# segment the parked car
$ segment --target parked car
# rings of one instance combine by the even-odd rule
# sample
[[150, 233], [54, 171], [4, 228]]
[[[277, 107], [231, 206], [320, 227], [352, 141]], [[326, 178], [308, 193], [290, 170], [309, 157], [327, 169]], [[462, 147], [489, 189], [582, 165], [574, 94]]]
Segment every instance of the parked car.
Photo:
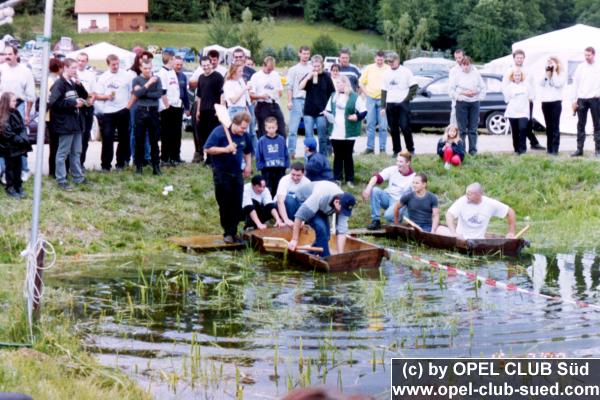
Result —
[[339, 57], [332, 56], [328, 56], [324, 58], [324, 61], [323, 66], [325, 71], [329, 71], [332, 65], [335, 64], [339, 64]]
[[196, 55], [194, 51], [190, 48], [186, 47], [184, 47], [177, 50], [175, 54], [181, 57], [184, 61], [185, 62], [194, 62], [196, 59]]
[[[436, 77], [423, 87], [418, 89], [416, 97], [410, 102], [411, 116], [411, 126], [415, 132], [424, 127], [440, 127], [448, 125], [450, 116], [452, 102], [448, 92], [449, 79], [447, 74]], [[508, 121], [504, 116], [506, 105], [502, 92], [502, 75], [482, 74], [483, 79], [487, 87], [487, 91], [485, 99], [481, 101], [479, 126], [486, 128], [490, 134], [506, 134], [510, 132], [510, 126]]]

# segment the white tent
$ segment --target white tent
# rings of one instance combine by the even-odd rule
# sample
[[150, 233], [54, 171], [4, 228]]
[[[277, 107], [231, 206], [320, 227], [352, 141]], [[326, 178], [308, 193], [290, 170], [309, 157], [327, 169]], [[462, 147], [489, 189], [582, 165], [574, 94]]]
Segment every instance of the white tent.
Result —
[[[576, 133], [577, 117], [573, 116], [571, 108], [573, 93], [572, 78], [578, 64], [584, 61], [584, 49], [590, 45], [600, 52], [600, 29], [585, 25], [578, 24], [571, 27], [547, 33], [516, 42], [512, 46], [513, 51], [520, 49], [524, 51], [526, 55], [525, 63], [526, 71], [533, 75], [534, 83], [544, 77], [546, 63], [549, 56], [555, 56], [559, 58], [564, 69], [568, 74], [568, 85], [563, 91], [563, 99], [560, 126], [561, 132]], [[513, 64], [512, 56], [508, 55], [492, 61], [484, 66], [486, 72], [505, 74]], [[534, 101], [533, 117], [544, 126], [544, 121], [540, 101]], [[587, 132], [592, 132], [591, 118], [588, 118]]]
[[429, 71], [440, 71], [447, 72], [455, 65], [455, 61], [443, 58], [419, 57], [404, 61], [403, 65], [408, 68], [414, 73]]
[[71, 52], [66, 55], [67, 58], [76, 58], [80, 52], [84, 52], [88, 55], [90, 60], [105, 60], [108, 55], [113, 54], [119, 57], [121, 64], [128, 67], [132, 64], [135, 57], [135, 53], [118, 47], [106, 42], [100, 42], [100, 43], [81, 49]]

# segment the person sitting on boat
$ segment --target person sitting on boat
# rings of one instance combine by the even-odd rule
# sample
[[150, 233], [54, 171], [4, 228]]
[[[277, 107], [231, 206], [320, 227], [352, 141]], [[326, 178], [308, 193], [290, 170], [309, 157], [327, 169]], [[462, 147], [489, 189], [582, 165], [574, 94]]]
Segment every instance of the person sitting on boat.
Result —
[[331, 254], [329, 249], [330, 229], [329, 216], [336, 214], [336, 221], [337, 253], [343, 253], [348, 231], [348, 220], [356, 203], [355, 197], [351, 193], [345, 192], [334, 182], [326, 181], [318, 181], [304, 185], [297, 190], [296, 196], [302, 203], [295, 216], [292, 239], [289, 243], [289, 250], [294, 251], [297, 247], [301, 228], [303, 223], [310, 225], [315, 231], [316, 238], [313, 246], [324, 248], [321, 257], [326, 257]]
[[266, 186], [266, 179], [261, 175], [254, 175], [250, 182], [244, 185], [242, 207], [246, 218], [245, 225], [245, 229], [251, 228], [266, 229], [266, 224], [271, 218], [275, 220], [275, 225], [279, 227], [285, 226], [278, 213], [270, 191]]
[[[384, 218], [391, 223], [394, 219], [394, 209], [395, 203], [399, 200], [402, 195], [411, 191], [413, 178], [415, 174], [411, 167], [412, 154], [406, 151], [403, 151], [397, 154], [396, 165], [388, 167], [373, 176], [364, 190], [362, 196], [365, 201], [371, 200], [371, 222], [366, 228], [370, 230], [377, 230], [381, 228], [380, 217], [380, 209], [385, 209]], [[384, 190], [375, 186], [385, 181], [389, 181], [388, 187]]]
[[403, 195], [395, 205], [394, 212], [394, 223], [398, 225], [400, 216], [400, 209], [405, 206], [407, 211], [407, 216], [413, 222], [419, 226], [423, 231], [435, 233], [439, 224], [439, 213], [438, 200], [436, 196], [427, 190], [428, 177], [423, 173], [416, 173], [412, 182], [413, 191]]
[[451, 165], [460, 166], [464, 159], [465, 151], [464, 143], [460, 137], [458, 127], [455, 125], [448, 125], [445, 130], [443, 136], [439, 141], [437, 147], [437, 153], [444, 162], [445, 169], [450, 169]]
[[[484, 196], [483, 186], [479, 183], [471, 183], [466, 190], [466, 195], [455, 201], [446, 213], [446, 221], [449, 231], [449, 235], [456, 236], [462, 239], [481, 239], [485, 238], [486, 231], [491, 217], [507, 218], [508, 228], [507, 238], [514, 238], [515, 234], [515, 230], [516, 216], [514, 210], [507, 205], [497, 200]], [[457, 225], [454, 220], [458, 220]]]
[[326, 156], [318, 152], [317, 151], [317, 143], [314, 137], [308, 137], [304, 140], [306, 159], [306, 164], [305, 166], [306, 176], [311, 182], [322, 181], [333, 181], [333, 173], [329, 162]]
[[279, 182], [276, 195], [277, 209], [281, 218], [286, 225], [292, 227], [294, 223], [293, 218], [301, 203], [299, 201], [296, 197], [296, 192], [300, 186], [310, 183], [309, 179], [304, 176], [304, 165], [300, 162], [293, 162], [290, 168], [290, 173], [281, 178]]

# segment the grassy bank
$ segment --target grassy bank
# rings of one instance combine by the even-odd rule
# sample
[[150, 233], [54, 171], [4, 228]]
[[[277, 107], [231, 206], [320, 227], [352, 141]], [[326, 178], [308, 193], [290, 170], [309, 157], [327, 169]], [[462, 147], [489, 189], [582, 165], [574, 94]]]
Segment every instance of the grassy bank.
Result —
[[[74, 34], [73, 39], [80, 46], [90, 43], [96, 43], [106, 41], [118, 46], [129, 49], [135, 46], [146, 46], [151, 44], [163, 47], [194, 47], [198, 49], [214, 43], [208, 43], [208, 26], [206, 22], [190, 23], [174, 23], [149, 21], [147, 32], [94, 33]], [[288, 44], [293, 46], [297, 49], [300, 45], [312, 44], [313, 40], [322, 34], [327, 34], [335, 41], [344, 46], [350, 46], [364, 44], [372, 48], [384, 48], [385, 42], [382, 36], [372, 33], [345, 29], [330, 23], [320, 22], [316, 25], [307, 24], [301, 19], [277, 19], [272, 30], [263, 33], [263, 46], [278, 49]], [[31, 31], [42, 32], [43, 28], [43, 16], [16, 16], [15, 21], [15, 27], [26, 23]], [[72, 21], [72, 28], [76, 33], [76, 22]]]
[[[148, 169], [141, 178], [130, 170], [105, 174], [94, 172], [87, 173], [90, 184], [71, 193], [59, 191], [53, 182], [45, 177], [41, 221], [41, 233], [57, 248], [59, 269], [72, 259], [110, 255], [134, 255], [173, 254], [179, 250], [165, 240], [170, 236], [221, 232], [219, 224], [210, 170], [201, 166], [188, 164], [176, 169], [166, 169], [161, 177], [153, 177]], [[418, 156], [413, 165], [415, 170], [426, 172], [430, 177], [430, 190], [439, 196], [442, 216], [455, 198], [462, 195], [468, 182], [479, 181], [484, 185], [488, 194], [511, 205], [517, 213], [519, 228], [531, 223], [527, 237], [532, 243], [532, 251], [552, 252], [577, 248], [592, 249], [597, 245], [600, 235], [596, 227], [600, 222], [600, 163], [592, 159], [554, 158], [536, 154], [519, 157], [508, 155], [483, 155], [467, 160], [463, 167], [446, 171], [435, 156]], [[143, 398], [147, 397], [116, 371], [100, 367], [81, 347], [81, 338], [73, 328], [70, 314], [74, 301], [66, 291], [48, 290], [33, 351], [0, 351], [0, 390], [20, 390], [42, 399], [77, 398]], [[20, 288], [22, 284], [24, 267], [19, 253], [25, 246], [30, 227], [31, 196], [27, 201], [15, 201], [0, 195], [0, 262], [9, 263], [0, 266], [0, 301], [4, 311], [0, 316], [0, 341], [23, 342], [28, 341]], [[353, 191], [357, 197], [372, 173], [394, 163], [388, 156], [356, 156], [357, 186]], [[369, 223], [369, 205], [360, 201], [351, 220], [351, 227], [362, 227]], [[495, 220], [491, 227], [498, 232], [506, 232], [506, 221]], [[161, 195], [165, 185], [174, 185], [174, 191], [167, 196]], [[26, 192], [32, 193], [32, 181], [26, 183]]]

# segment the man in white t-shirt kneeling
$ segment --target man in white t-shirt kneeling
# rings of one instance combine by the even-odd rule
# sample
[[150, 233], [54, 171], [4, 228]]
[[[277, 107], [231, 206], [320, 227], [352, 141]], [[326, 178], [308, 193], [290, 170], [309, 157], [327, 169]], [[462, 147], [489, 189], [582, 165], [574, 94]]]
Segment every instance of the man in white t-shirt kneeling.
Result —
[[446, 222], [449, 232], [446, 233], [451, 236], [456, 236], [462, 239], [480, 239], [485, 238], [486, 231], [491, 217], [506, 218], [508, 223], [508, 229], [507, 238], [513, 238], [515, 235], [515, 228], [516, 216], [514, 210], [507, 205], [499, 201], [483, 195], [483, 187], [478, 183], [471, 183], [466, 190], [466, 195], [461, 197], [453, 203], [446, 214]]
[[266, 186], [265, 178], [260, 175], [255, 175], [249, 183], [245, 184], [243, 194], [242, 208], [246, 217], [245, 229], [267, 229], [266, 223], [273, 218], [275, 222], [275, 226], [280, 227], [285, 226], [279, 215], [271, 194], [269, 190]]
[[276, 195], [277, 208], [284, 223], [288, 226], [293, 227], [295, 214], [301, 204], [296, 195], [297, 189], [303, 185], [310, 183], [309, 179], [305, 177], [305, 172], [304, 165], [300, 162], [293, 162], [290, 167], [290, 173], [282, 177], [279, 182]]

